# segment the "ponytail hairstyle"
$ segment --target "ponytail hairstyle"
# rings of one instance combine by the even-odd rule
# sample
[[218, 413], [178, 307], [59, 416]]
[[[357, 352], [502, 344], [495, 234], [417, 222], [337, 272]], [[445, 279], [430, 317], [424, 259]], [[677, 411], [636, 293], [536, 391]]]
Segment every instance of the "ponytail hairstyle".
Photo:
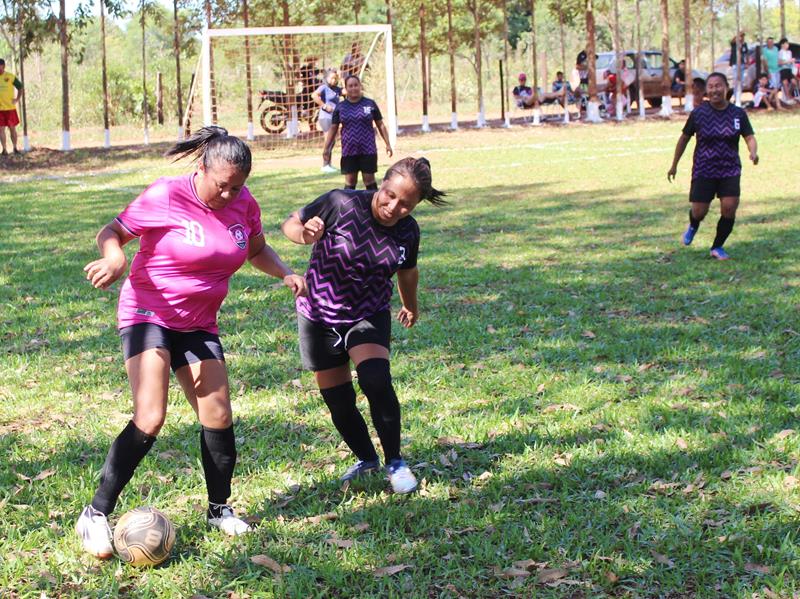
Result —
[[249, 175], [252, 164], [252, 156], [249, 146], [236, 136], [229, 135], [227, 130], [218, 126], [207, 126], [200, 129], [186, 139], [178, 142], [165, 153], [166, 157], [175, 156], [175, 161], [191, 156], [202, 164], [206, 171], [212, 164], [223, 162], [234, 166], [245, 175]]
[[407, 157], [395, 163], [387, 170], [383, 180], [387, 180], [396, 175], [410, 178], [414, 183], [419, 193], [420, 199], [430, 202], [432, 205], [441, 207], [449, 203], [444, 199], [445, 193], [432, 187], [432, 182], [431, 165], [427, 158], [423, 157], [419, 158]]

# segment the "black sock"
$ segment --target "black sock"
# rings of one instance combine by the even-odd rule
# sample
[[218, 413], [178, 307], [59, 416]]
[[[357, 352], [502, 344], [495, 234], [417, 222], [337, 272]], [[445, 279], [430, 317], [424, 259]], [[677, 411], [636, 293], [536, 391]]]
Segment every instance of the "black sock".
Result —
[[382, 444], [386, 463], [400, 457], [400, 431], [401, 427], [400, 406], [392, 384], [389, 361], [381, 358], [373, 358], [362, 361], [357, 367], [359, 385], [369, 401], [372, 420]]
[[322, 396], [330, 411], [333, 423], [347, 445], [360, 460], [367, 461], [377, 460], [378, 456], [370, 437], [365, 421], [356, 406], [356, 394], [351, 382], [334, 387], [320, 390]]
[[349, 190], [355, 190], [355, 185], [346, 185], [345, 184], [344, 189]]
[[237, 456], [235, 442], [234, 429], [232, 425], [225, 429], [216, 429], [203, 426], [200, 433], [200, 440], [202, 463], [204, 471], [209, 503], [225, 505], [231, 494], [231, 483]]
[[137, 466], [149, 451], [157, 437], [145, 433], [136, 427], [132, 420], [127, 425], [117, 437], [110, 448], [100, 476], [100, 485], [93, 498], [91, 504], [93, 508], [107, 516], [114, 510], [119, 496], [125, 486], [131, 479]]
[[368, 190], [377, 190], [378, 188], [377, 182], [373, 182], [373, 183], [367, 185], [364, 187]]
[[721, 216], [718, 222], [716, 236], [713, 243], [712, 248], [713, 249], [722, 247], [733, 229], [735, 221], [735, 218], [728, 218]]
[[700, 224], [703, 218], [699, 219], [695, 219], [693, 215], [692, 211], [690, 208], [689, 214], [690, 226], [696, 230], [699, 229]]

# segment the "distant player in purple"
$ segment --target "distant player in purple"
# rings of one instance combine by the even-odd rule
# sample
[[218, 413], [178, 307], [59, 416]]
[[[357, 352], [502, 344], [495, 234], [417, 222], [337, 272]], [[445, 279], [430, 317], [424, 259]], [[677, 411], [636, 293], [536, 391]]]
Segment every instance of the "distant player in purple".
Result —
[[345, 177], [345, 189], [355, 189], [358, 178], [358, 172], [362, 172], [362, 179], [367, 190], [377, 190], [375, 175], [378, 169], [378, 159], [373, 122], [385, 143], [387, 156], [391, 157], [393, 153], [388, 133], [379, 108], [375, 102], [363, 95], [360, 78], [350, 74], [345, 80], [346, 98], [335, 106], [331, 117], [332, 124], [327, 133], [323, 154], [323, 161], [330, 163], [332, 150], [340, 126], [342, 147], [341, 170]]
[[279, 278], [298, 296], [306, 293], [305, 280], [291, 271], [265, 242], [259, 206], [245, 185], [252, 166], [249, 146], [220, 127], [206, 127], [167, 151], [167, 156], [198, 156], [197, 171], [187, 175], [161, 178], [152, 184], [96, 235], [102, 257], [83, 268], [93, 287], [106, 289], [123, 275], [128, 264], [122, 246], [137, 238], [140, 246], [132, 262], [129, 275], [121, 289], [118, 308], [118, 322], [125, 364], [133, 396], [133, 416], [109, 449], [93, 499], [80, 515], [76, 527], [86, 552], [104, 559], [113, 554], [107, 517], [113, 512], [120, 494], [155, 441], [166, 417], [170, 369], [174, 372], [201, 425], [200, 436], [201, 458], [208, 495], [207, 523], [232, 536], [251, 530], [247, 523], [236, 517], [227, 504], [237, 455], [226, 366], [217, 326], [217, 312], [227, 294], [229, 278], [248, 260], [258, 270]]
[[711, 256], [719, 260], [726, 260], [731, 258], [722, 247], [733, 229], [740, 196], [740, 178], [742, 166], [739, 156], [739, 138], [744, 136], [749, 152], [749, 156], [754, 165], [758, 164], [757, 144], [752, 127], [744, 110], [728, 102], [728, 80], [722, 73], [715, 72], [708, 76], [706, 84], [706, 93], [708, 100], [693, 110], [688, 118], [677, 144], [672, 165], [668, 173], [668, 180], [674, 180], [679, 162], [691, 137], [697, 135], [694, 157], [690, 195], [691, 208], [689, 216], [690, 224], [682, 238], [683, 244], [690, 245], [715, 196], [720, 198], [721, 216], [718, 222], [716, 235], [710, 250]]
[[330, 410], [333, 423], [358, 460], [342, 477], [343, 482], [379, 470], [380, 463], [365, 422], [356, 405], [356, 395], [352, 382], [350, 361], [355, 365], [360, 387], [368, 399], [372, 420], [382, 444], [388, 478], [395, 493], [410, 493], [418, 484], [400, 453], [400, 406], [392, 384], [389, 359], [391, 324], [392, 277], [396, 272], [401, 303], [398, 319], [403, 326], [412, 327], [418, 320], [417, 288], [418, 280], [417, 256], [420, 236], [418, 224], [410, 214], [423, 199], [437, 206], [444, 204], [443, 193], [432, 187], [430, 163], [425, 159], [405, 158], [388, 169], [379, 191], [332, 190], [289, 217], [282, 226], [284, 234], [297, 244], [313, 244], [309, 269], [306, 274], [309, 294], [297, 301], [300, 348], [304, 367], [313, 371], [322, 396]]

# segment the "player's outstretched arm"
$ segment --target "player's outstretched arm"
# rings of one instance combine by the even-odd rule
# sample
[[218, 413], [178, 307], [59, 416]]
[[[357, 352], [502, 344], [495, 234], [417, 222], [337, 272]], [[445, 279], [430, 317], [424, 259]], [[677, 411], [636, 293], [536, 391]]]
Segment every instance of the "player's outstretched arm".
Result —
[[398, 320], [404, 327], [409, 328], [413, 326], [418, 321], [419, 313], [417, 298], [417, 292], [419, 277], [419, 272], [417, 267], [413, 267], [415, 268], [399, 270], [397, 274], [398, 282], [398, 289], [402, 303], [402, 307], [398, 314]]
[[298, 212], [293, 212], [282, 225], [282, 230], [285, 236], [297, 244], [312, 244], [322, 237], [325, 229], [324, 221], [318, 217], [313, 217], [304, 223], [300, 219]]
[[122, 276], [127, 266], [127, 260], [122, 248], [127, 243], [135, 237], [115, 220], [102, 228], [95, 238], [102, 257], [86, 265], [83, 269], [87, 278], [95, 288], [106, 289]]
[[667, 176], [669, 181], [674, 180], [677, 170], [677, 166], [685, 150], [690, 139], [690, 137], [684, 134], [681, 134], [676, 145], [672, 166], [669, 170]]
[[263, 234], [250, 238], [250, 243], [248, 259], [253, 266], [259, 270], [277, 278], [282, 279], [284, 284], [291, 289], [295, 297], [304, 296], [307, 294], [306, 282], [304, 278], [294, 273], [280, 258], [277, 254], [265, 241]]
[[389, 157], [393, 156], [393, 150], [391, 146], [388, 131], [382, 119], [378, 121], [376, 121], [376, 125], [381, 136], [385, 142], [386, 152]]
[[756, 139], [754, 135], [750, 135], [745, 137], [745, 142], [747, 145], [749, 151], [749, 155], [750, 159], [754, 165], [757, 165], [759, 161], [757, 143]]

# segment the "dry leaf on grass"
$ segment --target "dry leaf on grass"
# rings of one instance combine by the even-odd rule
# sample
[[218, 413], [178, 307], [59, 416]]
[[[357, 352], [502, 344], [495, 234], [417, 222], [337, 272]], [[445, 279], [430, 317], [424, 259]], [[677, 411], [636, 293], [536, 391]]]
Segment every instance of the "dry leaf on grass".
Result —
[[720, 474], [720, 478], [723, 480], [727, 480], [731, 479], [733, 474], [730, 470], [725, 470]]
[[570, 403], [566, 403], [562, 404], [551, 404], [544, 408], [543, 413], [549, 413], [557, 411], [573, 411], [578, 412], [582, 409], [578, 406]]
[[775, 435], [775, 439], [782, 440], [794, 434], [795, 433], [794, 429], [784, 429]]
[[537, 577], [537, 582], [541, 584], [550, 583], [567, 577], [569, 573], [568, 570], [561, 568], [552, 568], [550, 569], [544, 569], [538, 572]]
[[596, 334], [590, 330], [586, 330], [580, 335], [585, 338], [592, 339], [596, 338]]
[[326, 540], [327, 543], [342, 549], [348, 549], [352, 547], [355, 541], [352, 540], [342, 539], [334, 537], [335, 538], [330, 538]]
[[596, 499], [603, 499], [608, 495], [603, 491], [598, 489], [594, 495], [595, 500]]
[[753, 563], [747, 562], [744, 566], [745, 571], [749, 572], [753, 572], [761, 574], [769, 574], [771, 571], [770, 567], [764, 565]]
[[361, 522], [353, 526], [353, 530], [354, 530], [358, 532], [363, 532], [369, 529], [369, 524], [365, 522]]
[[377, 577], [390, 576], [409, 568], [412, 568], [413, 566], [409, 564], [399, 564], [395, 565], [377, 568], [372, 571], [373, 576]]
[[666, 556], [655, 551], [651, 550], [651, 553], [655, 561], [660, 564], [670, 567], [674, 567], [674, 562]]
[[605, 573], [606, 580], [610, 583], [615, 583], [619, 581], [619, 576], [615, 573], [613, 571], [609, 571]]
[[273, 559], [266, 555], [261, 554], [250, 557], [251, 562], [257, 565], [265, 567], [279, 575], [281, 574], [290, 572], [291, 568], [286, 565], [282, 565]]
[[501, 569], [497, 566], [496, 571], [498, 576], [502, 578], [509, 578], [526, 577], [530, 576], [530, 572], [527, 569], [515, 567], [510, 567], [505, 569]]
[[679, 437], [676, 441], [675, 443], [678, 448], [685, 451], [688, 447], [688, 443], [681, 437]]

